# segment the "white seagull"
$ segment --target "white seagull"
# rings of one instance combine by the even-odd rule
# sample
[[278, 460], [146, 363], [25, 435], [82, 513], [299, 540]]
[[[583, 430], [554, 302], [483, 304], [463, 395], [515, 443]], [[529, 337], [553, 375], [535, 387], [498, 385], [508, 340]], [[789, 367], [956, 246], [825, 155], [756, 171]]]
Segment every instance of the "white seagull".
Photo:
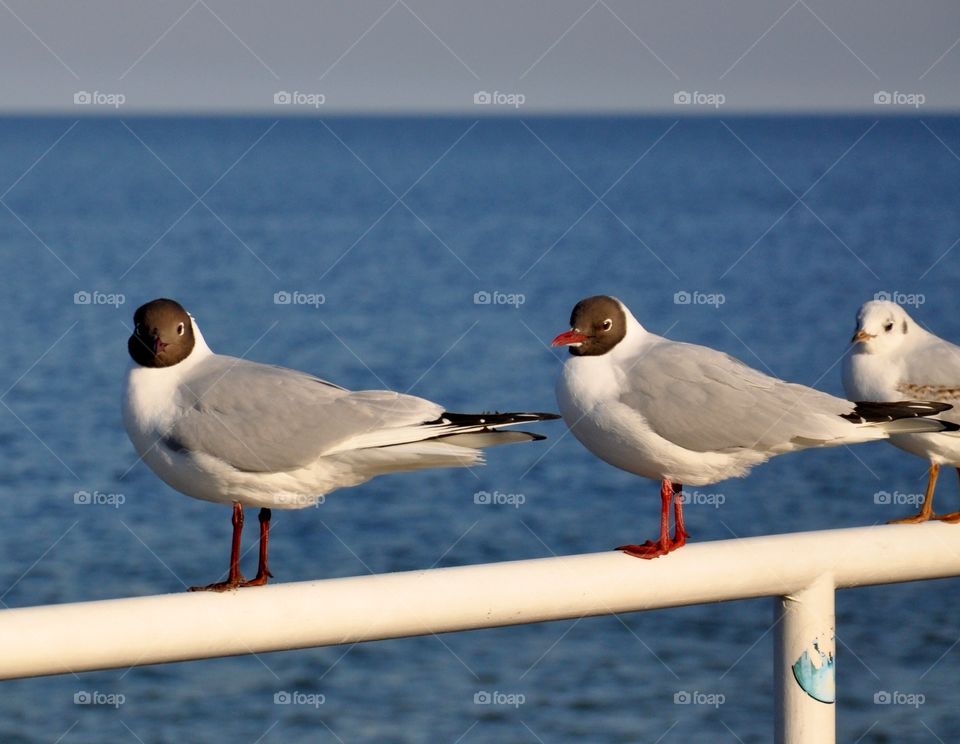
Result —
[[[949, 409], [951, 405], [926, 402], [852, 403], [802, 385], [785, 382], [752, 369], [731, 356], [706, 347], [672, 341], [646, 331], [622, 302], [610, 296], [593, 296], [578, 303], [571, 314], [571, 330], [555, 337], [552, 346], [568, 346], [571, 356], [564, 365], [555, 391], [562, 416], [578, 440], [595, 455], [618, 468], [661, 482], [661, 525], [659, 541], [617, 548], [639, 558], [657, 558], [685, 544], [688, 535], [684, 527], [680, 484], [701, 486], [748, 474], [752, 467], [776, 455], [815, 447], [836, 446], [888, 438], [893, 433], [956, 430], [960, 427], [947, 422], [922, 418]], [[676, 528], [673, 538], [669, 536], [670, 504], [674, 504]]]
[[[336, 489], [360, 484], [378, 475], [429, 468], [464, 467], [483, 464], [482, 447], [542, 439], [540, 435], [499, 428], [557, 418], [553, 413], [455, 414], [426, 399], [387, 391], [351, 391], [306, 373], [217, 354], [209, 349], [194, 319], [174, 300], [158, 299], [141, 306], [134, 315], [135, 328], [127, 344], [132, 361], [122, 398], [125, 428], [141, 459], [166, 483], [189, 497], [233, 505], [233, 537], [228, 580], [193, 589], [222, 590], [266, 584], [271, 575], [268, 565], [270, 509], [298, 509], [314, 505], [320, 497]], [[260, 555], [256, 578], [246, 581], [238, 569], [244, 506], [260, 507]]]
[[[852, 352], [845, 360], [843, 370], [843, 384], [848, 397], [867, 400], [886, 401], [907, 397], [916, 397], [956, 405], [960, 400], [960, 348], [920, 327], [900, 305], [887, 301], [871, 301], [864, 304], [858, 312]], [[955, 523], [960, 522], [960, 511], [938, 516], [933, 512], [933, 498], [941, 466], [946, 465], [960, 468], [960, 435], [943, 433], [898, 435], [890, 439], [891, 444], [929, 461], [929, 480], [921, 510], [917, 515], [893, 521], [897, 523], [916, 523], [934, 519]], [[955, 409], [942, 417], [960, 423], [960, 416]]]

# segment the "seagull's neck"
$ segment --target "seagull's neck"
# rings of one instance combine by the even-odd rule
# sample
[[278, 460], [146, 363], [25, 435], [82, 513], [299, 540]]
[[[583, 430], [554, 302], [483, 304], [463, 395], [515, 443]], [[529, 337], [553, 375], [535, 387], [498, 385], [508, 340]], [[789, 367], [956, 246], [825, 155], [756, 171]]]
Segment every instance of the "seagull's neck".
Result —
[[194, 341], [194, 347], [189, 356], [189, 358], [202, 358], [213, 354], [212, 350], [208, 346], [200, 330], [195, 321], [191, 318], [193, 327]]
[[631, 358], [643, 347], [659, 338], [655, 335], [648, 332], [630, 313], [626, 311], [626, 332], [622, 340], [612, 349], [600, 358], [605, 359], [607, 363], [615, 364], [622, 360]]

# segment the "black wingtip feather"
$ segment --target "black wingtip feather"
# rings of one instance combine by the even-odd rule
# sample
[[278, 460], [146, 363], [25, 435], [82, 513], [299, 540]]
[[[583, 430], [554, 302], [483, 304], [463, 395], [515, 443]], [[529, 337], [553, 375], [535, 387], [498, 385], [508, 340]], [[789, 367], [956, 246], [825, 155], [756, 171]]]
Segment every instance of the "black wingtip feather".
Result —
[[558, 414], [539, 412], [509, 412], [503, 413], [495, 412], [476, 414], [468, 414], [449, 412], [445, 412], [437, 420], [427, 423], [432, 424], [451, 424], [457, 426], [471, 426], [482, 425], [490, 427], [502, 426], [510, 424], [552, 420], [560, 418]]
[[[908, 418], [925, 417], [934, 416], [945, 411], [952, 409], [953, 405], [937, 402], [915, 401], [880, 402], [860, 401], [854, 403], [854, 408], [852, 412], [840, 416], [845, 419], [854, 423], [878, 423]], [[947, 425], [944, 430], [954, 430]]]

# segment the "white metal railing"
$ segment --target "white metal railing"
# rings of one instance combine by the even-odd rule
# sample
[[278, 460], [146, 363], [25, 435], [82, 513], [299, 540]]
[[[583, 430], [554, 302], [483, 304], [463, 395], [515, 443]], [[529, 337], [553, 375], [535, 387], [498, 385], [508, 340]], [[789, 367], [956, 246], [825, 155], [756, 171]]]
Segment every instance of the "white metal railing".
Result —
[[934, 522], [918, 525], [881, 526], [779, 535], [690, 544], [675, 553], [648, 562], [614, 552], [283, 584], [224, 593], [186, 593], [14, 609], [0, 611], [0, 680], [331, 645], [558, 620], [766, 596], [775, 597], [776, 639], [777, 741], [824, 744], [835, 741], [835, 706], [828, 702], [833, 689], [834, 589], [960, 576], [960, 526]]

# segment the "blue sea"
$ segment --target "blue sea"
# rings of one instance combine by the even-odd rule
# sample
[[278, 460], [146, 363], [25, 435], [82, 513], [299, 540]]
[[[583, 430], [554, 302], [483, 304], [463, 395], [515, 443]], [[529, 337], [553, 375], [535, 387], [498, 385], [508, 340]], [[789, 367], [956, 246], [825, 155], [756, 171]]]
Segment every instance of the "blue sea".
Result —
[[[917, 320], [945, 337], [960, 340], [960, 118], [801, 118], [259, 119], [0, 119], [0, 315], [4, 322], [0, 376], [0, 601], [9, 608], [177, 592], [222, 576], [229, 552], [230, 509], [184, 497], [160, 482], [136, 457], [122, 427], [119, 404], [132, 312], [158, 295], [176, 298], [194, 313], [213, 350], [305, 370], [354, 389], [389, 388], [430, 397], [453, 410], [554, 410], [553, 383], [565, 355], [548, 347], [579, 298], [602, 292], [621, 297], [650, 331], [722, 349], [769, 373], [840, 394], [839, 366], [860, 304], [881, 292], [907, 303]], [[766, 742], [772, 738], [772, 601], [758, 600], [447, 635], [0, 683], [0, 742], [202, 741], [275, 742]], [[555, 422], [539, 426], [549, 441], [492, 450], [487, 468], [393, 475], [329, 496], [320, 508], [274, 513], [272, 564], [277, 583], [589, 552], [654, 537], [658, 523], [658, 486], [596, 460]], [[852, 742], [951, 741], [960, 726], [957, 579], [843, 591], [837, 603], [838, 738]], [[876, 524], [909, 513], [926, 483], [926, 463], [883, 443], [783, 456], [740, 479], [702, 488], [686, 514], [695, 541]], [[942, 476], [938, 504], [943, 511], [960, 508], [956, 476]], [[123, 703], [76, 705], [75, 695], [95, 692]], [[274, 704], [278, 692], [298, 693], [319, 704]], [[512, 495], [511, 503], [474, 503], [482, 491]], [[478, 693], [500, 693], [493, 705], [475, 703]], [[245, 540], [253, 545], [256, 521], [251, 512]]]

